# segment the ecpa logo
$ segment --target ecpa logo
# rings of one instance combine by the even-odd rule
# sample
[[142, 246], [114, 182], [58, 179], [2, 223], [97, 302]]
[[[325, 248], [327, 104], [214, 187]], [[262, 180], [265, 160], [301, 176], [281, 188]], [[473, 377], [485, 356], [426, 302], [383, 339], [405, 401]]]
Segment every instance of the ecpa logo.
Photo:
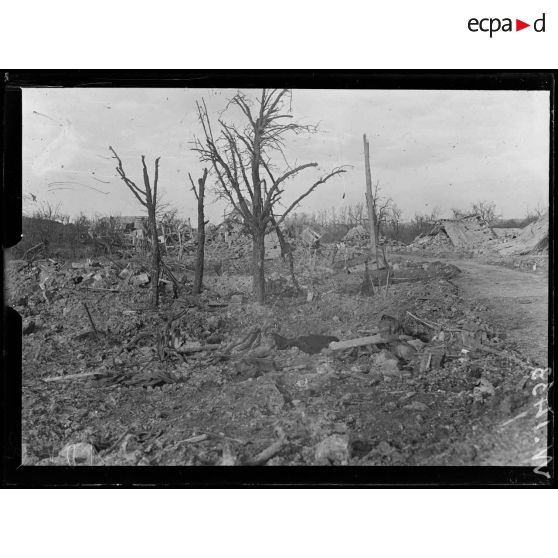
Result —
[[[495, 32], [510, 32], [514, 31], [512, 22], [512, 18], [484, 18], [480, 19], [472, 18], [468, 22], [468, 29], [472, 32], [488, 32], [491, 39]], [[545, 32], [545, 12], [542, 16], [534, 21], [532, 27], [535, 32]], [[515, 19], [515, 32], [531, 27], [531, 24], [525, 22], [519, 19]]]

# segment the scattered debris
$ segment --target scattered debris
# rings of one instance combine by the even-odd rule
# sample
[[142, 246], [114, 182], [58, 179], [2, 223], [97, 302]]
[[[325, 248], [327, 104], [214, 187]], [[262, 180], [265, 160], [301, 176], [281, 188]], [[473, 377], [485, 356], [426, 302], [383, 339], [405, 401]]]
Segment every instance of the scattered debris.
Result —
[[370, 455], [376, 455], [384, 457], [390, 456], [392, 454], [396, 451], [396, 448], [386, 441], [382, 440], [370, 453]]
[[139, 274], [134, 276], [130, 278], [130, 283], [135, 286], [142, 286], [146, 285], [150, 282], [150, 278], [148, 274], [146, 273], [141, 273]]
[[277, 427], [275, 432], [278, 440], [273, 443], [259, 453], [255, 456], [246, 460], [243, 465], [256, 466], [263, 465], [273, 457], [279, 453], [283, 448], [287, 442], [286, 436], [283, 430], [279, 427]]
[[416, 349], [412, 345], [405, 341], [401, 341], [391, 345], [391, 350], [394, 355], [400, 359], [408, 362], [412, 360], [416, 357], [417, 353]]
[[473, 390], [473, 396], [476, 401], [482, 401], [488, 397], [494, 396], [495, 392], [495, 389], [491, 382], [485, 378], [481, 378], [478, 383], [478, 384]]
[[[471, 418], [482, 411], [486, 425], [499, 424], [522, 411], [531, 383], [518, 388], [518, 376], [524, 377], [530, 362], [506, 344], [504, 326], [489, 321], [485, 305], [463, 298], [449, 279], [459, 272], [446, 263], [400, 259], [390, 265], [389, 295], [383, 296], [388, 270], [370, 270], [370, 280], [382, 287], [364, 300], [360, 295], [366, 253], [348, 256], [348, 275], [342, 249], [337, 252], [337, 266], [331, 263], [333, 248], [322, 241], [318, 252], [295, 243], [295, 268], [305, 293], [290, 292], [280, 277], [288, 275], [280, 258], [266, 262], [275, 290], [267, 307], [251, 302], [250, 247], [240, 253], [223, 250], [221, 240], [209, 240], [205, 290], [197, 296], [190, 295], [195, 249], [184, 245], [181, 261], [167, 256], [167, 264], [182, 286], [178, 299], [172, 298], [170, 278], [161, 288], [161, 307], [155, 311], [148, 306], [144, 286], [149, 284], [149, 262], [137, 256], [62, 261], [42, 259], [8, 262], [9, 301], [23, 317], [23, 386], [22, 431], [26, 463], [45, 465], [215, 465], [403, 464], [410, 462], [433, 464], [458, 462], [451, 450], [457, 436], [465, 448], [480, 437], [484, 422], [473, 432]], [[514, 429], [523, 422], [519, 419], [501, 428]], [[280, 423], [283, 434], [269, 434]], [[314, 292], [311, 303], [306, 302], [307, 292]], [[436, 455], [422, 450], [435, 447]]]
[[378, 353], [374, 354], [373, 359], [373, 364], [381, 369], [382, 373], [386, 373], [390, 371], [399, 371], [399, 362], [397, 357], [387, 349], [383, 349]]

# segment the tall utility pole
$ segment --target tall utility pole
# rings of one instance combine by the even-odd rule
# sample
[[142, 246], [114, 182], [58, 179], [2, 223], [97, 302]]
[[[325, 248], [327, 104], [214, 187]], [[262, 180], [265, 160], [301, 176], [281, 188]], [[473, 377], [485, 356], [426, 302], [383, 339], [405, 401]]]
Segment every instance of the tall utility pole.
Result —
[[370, 165], [369, 143], [365, 134], [363, 134], [365, 164], [366, 186], [366, 198], [367, 204], [370, 241], [370, 246], [371, 254], [375, 257], [378, 270], [380, 269], [381, 262], [376, 235], [376, 224], [375, 205], [372, 192], [372, 183]]

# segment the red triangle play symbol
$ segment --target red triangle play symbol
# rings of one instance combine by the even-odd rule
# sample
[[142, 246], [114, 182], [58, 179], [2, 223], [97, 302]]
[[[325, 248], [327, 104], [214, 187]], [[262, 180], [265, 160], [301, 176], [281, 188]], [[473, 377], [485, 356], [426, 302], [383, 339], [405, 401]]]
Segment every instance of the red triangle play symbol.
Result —
[[522, 21], [523, 20], [516, 19], [516, 31], [519, 31], [526, 28], [530, 26], [531, 25]]

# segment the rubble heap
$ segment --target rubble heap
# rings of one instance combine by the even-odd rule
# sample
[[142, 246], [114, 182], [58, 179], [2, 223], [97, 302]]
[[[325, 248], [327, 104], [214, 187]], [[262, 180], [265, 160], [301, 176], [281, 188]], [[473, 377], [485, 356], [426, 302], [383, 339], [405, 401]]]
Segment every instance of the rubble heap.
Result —
[[520, 255], [531, 254], [548, 250], [549, 234], [549, 212], [541, 217], [541, 218], [525, 227], [514, 237], [506, 242], [505, 246], [499, 249], [500, 255]]
[[480, 253], [487, 248], [487, 243], [497, 238], [497, 236], [489, 225], [479, 215], [471, 215], [457, 219], [443, 219], [436, 223], [434, 225], [430, 232], [418, 236], [410, 246], [411, 250], [426, 249], [435, 251], [448, 250], [463, 250], [479, 252]]

